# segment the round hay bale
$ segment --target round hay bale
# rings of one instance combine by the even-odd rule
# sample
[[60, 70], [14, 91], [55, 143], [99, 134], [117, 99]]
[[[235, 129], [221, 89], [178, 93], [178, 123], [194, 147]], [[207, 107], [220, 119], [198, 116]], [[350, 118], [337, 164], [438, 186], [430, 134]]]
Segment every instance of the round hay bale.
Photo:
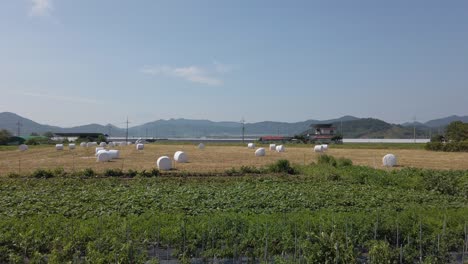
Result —
[[19, 145], [18, 149], [23, 152], [24, 151], [28, 150], [28, 146], [24, 144], [20, 144], [22, 145]]
[[87, 143], [85, 142], [81, 142], [80, 145], [80, 147], [87, 147]]
[[76, 145], [74, 143], [70, 143], [68, 146], [70, 150], [72, 150], [76, 148]]
[[201, 143], [196, 147], [199, 149], [205, 149], [205, 145], [202, 143]]
[[56, 144], [55, 148], [57, 149], [55, 150], [63, 150], [63, 144]]
[[97, 142], [88, 142], [87, 145], [87, 147], [93, 147], [97, 146]]
[[188, 158], [187, 154], [182, 151], [179, 151], [175, 152], [174, 156], [174, 160], [179, 163], [184, 163], [188, 162]]
[[100, 153], [107, 152], [107, 150], [103, 149], [99, 150], [98, 150], [95, 155], [96, 156], [98, 156]]
[[255, 144], [253, 143], [248, 143], [248, 145], [247, 145], [249, 149], [254, 149], [255, 148]]
[[144, 148], [144, 144], [136, 144], [136, 150], [143, 150]]
[[326, 144], [322, 144], [321, 147], [322, 145], [322, 150], [325, 151], [329, 150], [328, 149], [328, 145]]
[[104, 150], [106, 148], [102, 147], [96, 147], [95, 150], [96, 155], [100, 150]]
[[111, 156], [112, 159], [118, 159], [120, 157], [120, 153], [119, 150], [108, 150], [108, 152]]
[[395, 155], [393, 154], [387, 154], [382, 158], [383, 166], [389, 167], [393, 167], [397, 165], [397, 159]]
[[269, 146], [269, 150], [274, 151], [276, 150], [276, 144], [270, 144]]
[[108, 145], [108, 147], [114, 147], [115, 146], [114, 142], [110, 142], [106, 145]]
[[323, 146], [321, 145], [315, 145], [314, 150], [314, 152], [320, 153], [323, 152]]
[[279, 152], [284, 152], [285, 151], [285, 147], [283, 145], [280, 145], [276, 146], [276, 151]]
[[258, 148], [255, 152], [255, 156], [265, 156], [265, 148]]
[[107, 143], [106, 145], [106, 142], [102, 142], [98, 145], [101, 147], [106, 147]]
[[171, 169], [172, 167], [172, 163], [169, 157], [165, 156], [163, 156], [159, 158], [158, 159], [156, 163], [156, 164], [159, 170], [166, 171]]
[[106, 162], [111, 160], [111, 155], [106, 151], [100, 151], [98, 155], [97, 156], [97, 162]]

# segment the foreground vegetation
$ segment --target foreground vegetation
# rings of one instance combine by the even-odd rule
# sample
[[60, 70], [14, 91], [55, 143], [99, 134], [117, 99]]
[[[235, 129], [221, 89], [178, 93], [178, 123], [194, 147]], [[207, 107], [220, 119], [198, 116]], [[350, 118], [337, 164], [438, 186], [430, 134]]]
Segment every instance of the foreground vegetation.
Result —
[[139, 263], [149, 260], [155, 262], [173, 257], [183, 262], [196, 259], [206, 262], [222, 258], [284, 263], [350, 263], [368, 260], [372, 263], [412, 263], [420, 259], [427, 263], [446, 263], [462, 252], [466, 237], [466, 224], [468, 220], [468, 171], [437, 171], [414, 169], [386, 171], [351, 165], [349, 160], [323, 156], [316, 164], [292, 167], [286, 160], [261, 169], [245, 167], [224, 172], [220, 176], [198, 177], [176, 174], [162, 174], [157, 171], [106, 173], [97, 175], [89, 170], [73, 175], [67, 174], [60, 170], [48, 171], [48, 177], [43, 177], [46, 171], [0, 179], [0, 262], [62, 263], [69, 262], [106, 263], [110, 262]]

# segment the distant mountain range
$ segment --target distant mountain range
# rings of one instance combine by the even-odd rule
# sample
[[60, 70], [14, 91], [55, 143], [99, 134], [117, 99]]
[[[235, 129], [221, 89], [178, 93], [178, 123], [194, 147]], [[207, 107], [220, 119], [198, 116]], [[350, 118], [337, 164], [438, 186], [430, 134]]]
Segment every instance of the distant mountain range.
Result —
[[[413, 138], [413, 123], [395, 124], [391, 124], [381, 120], [372, 118], [359, 118], [351, 116], [344, 116], [339, 118], [327, 120], [316, 120], [312, 119], [300, 122], [291, 123], [267, 121], [245, 124], [245, 133], [249, 136], [276, 135], [291, 135], [311, 133], [310, 126], [314, 124], [325, 123], [332, 123], [337, 127], [338, 131], [342, 131], [345, 138]], [[129, 128], [129, 136], [134, 137], [156, 137], [160, 138], [171, 137], [239, 137], [241, 133], [241, 129], [242, 125], [238, 122], [215, 122], [207, 120], [173, 119], [167, 120], [159, 120], [136, 126]], [[108, 134], [112, 136], [125, 136], [125, 129], [109, 124], [108, 125], [92, 124], [67, 128], [55, 126], [40, 124], [31, 120], [9, 112], [0, 113], [0, 129], [6, 129], [10, 131], [14, 134], [17, 134], [17, 123], [20, 122], [21, 126], [20, 128], [22, 136], [30, 135], [33, 132], [41, 134], [49, 131], [57, 133], [60, 132], [86, 132], [90, 133], [94, 132]], [[459, 120], [464, 122], [468, 122], [468, 116], [448, 116], [450, 117], [432, 120], [425, 123], [416, 123], [416, 131], [417, 137], [428, 137], [430, 133], [431, 129], [444, 127], [453, 121]]]

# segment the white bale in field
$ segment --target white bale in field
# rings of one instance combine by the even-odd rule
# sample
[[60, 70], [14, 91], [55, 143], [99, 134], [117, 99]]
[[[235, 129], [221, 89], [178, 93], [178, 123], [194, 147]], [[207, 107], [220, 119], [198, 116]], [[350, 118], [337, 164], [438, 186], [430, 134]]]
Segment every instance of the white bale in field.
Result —
[[98, 145], [101, 147], [106, 147], [107, 143], [106, 145], [106, 142], [102, 142]]
[[321, 147], [322, 145], [322, 150], [325, 151], [329, 150], [328, 149], [328, 145], [326, 144], [322, 144]]
[[271, 151], [275, 151], [276, 149], [276, 144], [271, 144], [270, 143], [269, 148]]
[[96, 147], [95, 150], [96, 155], [100, 150], [104, 150], [106, 148], [102, 147]]
[[136, 150], [143, 150], [144, 148], [144, 144], [136, 144]]
[[205, 147], [206, 146], [202, 143], [201, 143], [196, 147], [199, 149], [204, 149]]
[[85, 142], [81, 142], [80, 145], [80, 147], [86, 147], [87, 145], [87, 143]]
[[283, 145], [280, 145], [276, 146], [276, 151], [279, 152], [284, 152], [285, 150], [284, 146]]
[[106, 162], [111, 160], [111, 155], [106, 151], [101, 151], [97, 156], [97, 162]]
[[391, 154], [388, 154], [384, 156], [382, 160], [383, 164], [383, 166], [389, 167], [393, 167], [397, 165], [397, 159], [395, 155]]
[[158, 159], [156, 163], [156, 164], [159, 170], [161, 170], [166, 171], [171, 169], [172, 167], [172, 163], [169, 157], [165, 156], [163, 156], [159, 158]]
[[20, 144], [22, 145], [19, 145], [18, 149], [23, 152], [24, 151], [28, 150], [28, 146], [24, 144]]
[[248, 143], [248, 145], [247, 145], [249, 149], [254, 149], [255, 148], [255, 144], [253, 143]]
[[98, 150], [95, 155], [96, 156], [97, 156], [101, 153], [105, 152], [109, 152], [107, 150], [103, 149], [99, 150]]
[[114, 142], [110, 142], [106, 145], [108, 145], [108, 147], [114, 147], [115, 146]]
[[112, 159], [118, 159], [120, 155], [120, 154], [119, 150], [108, 150], [109, 155], [110, 154]]
[[72, 150], [76, 148], [76, 145], [74, 143], [70, 143], [68, 146], [70, 150]]
[[88, 142], [87, 145], [87, 147], [93, 147], [97, 146], [97, 142]]
[[55, 150], [63, 150], [63, 144], [56, 144], [55, 148], [57, 149]]
[[258, 148], [255, 152], [255, 156], [265, 156], [265, 148]]
[[179, 151], [175, 152], [174, 156], [174, 160], [179, 163], [184, 163], [188, 162], [188, 158], [187, 154], [182, 151]]
[[320, 153], [323, 152], [323, 146], [321, 145], [315, 145], [314, 150], [314, 152]]

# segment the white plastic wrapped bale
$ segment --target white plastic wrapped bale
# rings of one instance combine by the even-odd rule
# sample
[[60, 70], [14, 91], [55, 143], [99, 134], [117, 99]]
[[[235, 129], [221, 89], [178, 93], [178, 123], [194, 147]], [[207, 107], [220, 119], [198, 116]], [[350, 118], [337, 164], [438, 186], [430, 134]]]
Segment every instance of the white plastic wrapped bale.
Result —
[[109, 155], [110, 154], [112, 159], [118, 159], [120, 155], [120, 154], [119, 150], [108, 150]]
[[63, 150], [63, 144], [56, 144], [55, 148], [57, 149], [55, 150]]
[[108, 147], [114, 147], [115, 146], [114, 142], [110, 142], [106, 145], [108, 145]]
[[255, 152], [255, 156], [265, 156], [265, 148], [258, 148]]
[[254, 149], [255, 148], [255, 144], [253, 143], [248, 143], [248, 145], [247, 145], [249, 149]]
[[68, 146], [70, 150], [72, 150], [76, 148], [76, 145], [74, 143], [70, 143]]
[[199, 149], [204, 149], [205, 147], [206, 146], [202, 143], [201, 143], [196, 147]]
[[106, 162], [111, 160], [111, 155], [106, 151], [100, 151], [98, 155], [97, 156], [97, 162]]
[[87, 143], [85, 142], [81, 142], [80, 145], [80, 147], [87, 147]]
[[174, 160], [179, 163], [184, 163], [188, 162], [188, 158], [187, 154], [182, 151], [179, 151], [175, 152], [174, 156]]
[[96, 147], [95, 150], [96, 155], [100, 150], [104, 150], [106, 148], [102, 147]]
[[389, 167], [393, 167], [397, 165], [397, 159], [395, 155], [393, 154], [388, 154], [384, 156], [382, 160], [383, 164], [383, 166]]
[[283, 145], [280, 145], [276, 146], [276, 151], [279, 152], [284, 152], [285, 151], [285, 147]]
[[20, 144], [22, 145], [19, 145], [18, 149], [23, 152], [24, 151], [28, 150], [28, 146], [24, 144]]
[[156, 163], [156, 164], [159, 170], [166, 171], [171, 169], [172, 167], [172, 163], [169, 157], [165, 156], [163, 156], [159, 158], [158, 159]]
[[275, 151], [276, 149], [276, 144], [271, 144], [270, 143], [269, 148], [271, 151]]
[[136, 144], [136, 150], [143, 150], [144, 148], [144, 144]]
[[93, 147], [97, 146], [97, 142], [88, 142], [87, 145], [87, 147]]
[[102, 150], [98, 150], [95, 155], [95, 156], [99, 156], [99, 154], [104, 152], [108, 152], [108, 151], [104, 149], [100, 149]]
[[314, 152], [320, 153], [323, 152], [323, 146], [321, 145], [315, 145], [314, 150]]
[[102, 142], [98, 145], [101, 147], [106, 147], [107, 143], [106, 145], [106, 142]]
[[329, 150], [328, 149], [328, 145], [326, 144], [322, 144], [321, 147], [322, 145], [322, 150], [325, 151]]

